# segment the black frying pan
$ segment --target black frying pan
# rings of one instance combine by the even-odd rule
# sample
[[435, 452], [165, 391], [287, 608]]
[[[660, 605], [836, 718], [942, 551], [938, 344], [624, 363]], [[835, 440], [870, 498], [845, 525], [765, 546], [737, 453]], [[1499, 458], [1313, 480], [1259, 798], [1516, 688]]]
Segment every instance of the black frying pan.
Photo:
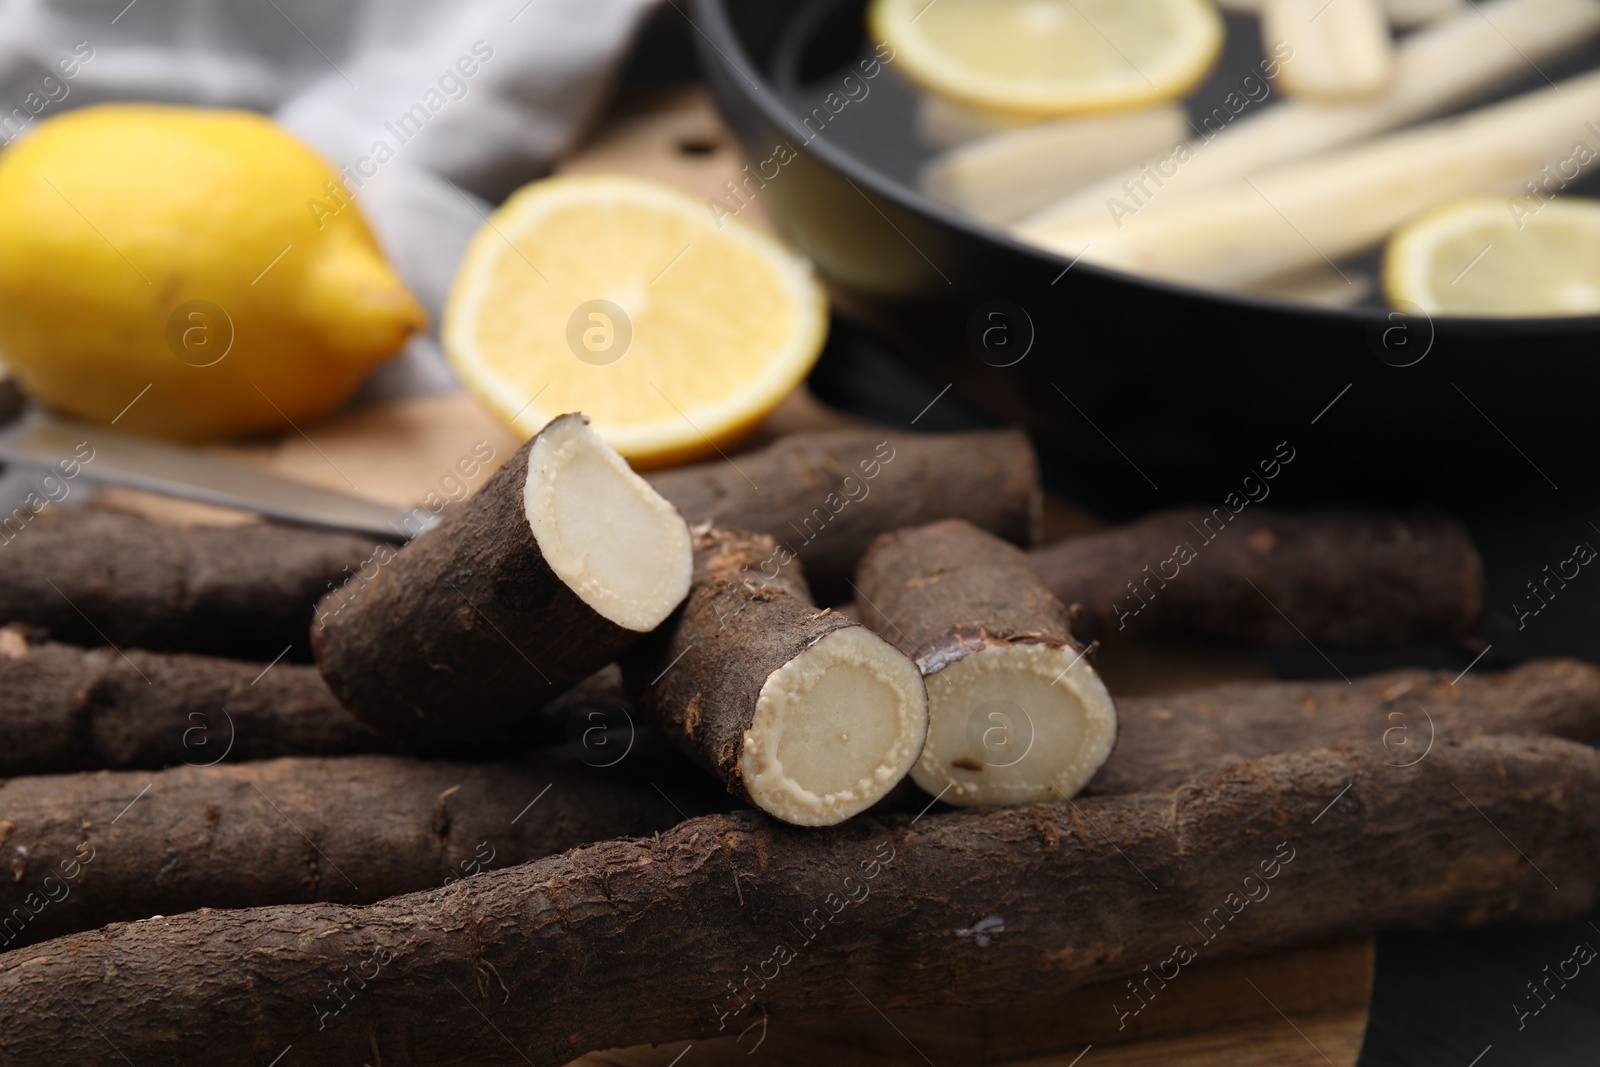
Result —
[[[1406, 318], [1376, 304], [1339, 311], [1201, 291], [1069, 261], [972, 221], [916, 192], [913, 176], [928, 154], [914, 132], [915, 91], [888, 65], [861, 97], [820, 122], [802, 123], [873, 50], [864, 33], [864, 0], [691, 0], [695, 36], [720, 107], [757, 167], [785, 145], [796, 158], [764, 169], [772, 179], [748, 185], [791, 240], [814, 260], [844, 314], [888, 339], [934, 383], [998, 419], [1026, 422], [1041, 443], [1055, 479], [1106, 510], [1133, 511], [1183, 498], [1218, 501], [1285, 440], [1297, 458], [1274, 483], [1275, 499], [1429, 503], [1457, 510], [1564, 501], [1598, 487], [1593, 406], [1600, 389], [1600, 318], [1485, 320]], [[1253, 19], [1229, 16], [1229, 44], [1214, 73], [1189, 102], [1206, 113], [1248, 74], [1257, 74], [1261, 51]], [[1506, 89], [1508, 96], [1600, 63], [1600, 49], [1589, 48]], [[1007, 347], [983, 343], [983, 329], [1003, 325]]]

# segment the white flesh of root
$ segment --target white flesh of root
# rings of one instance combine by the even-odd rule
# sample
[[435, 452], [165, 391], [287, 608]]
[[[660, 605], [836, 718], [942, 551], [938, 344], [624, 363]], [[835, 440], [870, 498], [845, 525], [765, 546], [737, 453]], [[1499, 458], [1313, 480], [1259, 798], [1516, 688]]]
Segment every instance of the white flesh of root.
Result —
[[914, 662], [865, 627], [854, 626], [829, 633], [769, 676], [759, 695], [752, 723], [745, 733], [741, 768], [744, 787], [753, 802], [773, 816], [796, 825], [819, 826], [839, 823], [872, 805], [903, 779], [922, 750], [928, 727], [928, 704], [922, 678]]
[[646, 633], [661, 624], [687, 595], [691, 579], [692, 553], [689, 529], [675, 508], [629, 467], [582, 418], [562, 418], [545, 428], [531, 450], [524, 494], [525, 514], [546, 564], [599, 615], [628, 630]]
[[1112, 752], [1118, 725], [1114, 704], [1101, 679], [1075, 649], [1044, 644], [1021, 644], [986, 648], [963, 658], [927, 678], [930, 719], [928, 739], [911, 776], [920, 788], [952, 805], [964, 806], [1059, 801], [1072, 797], [1088, 783]]

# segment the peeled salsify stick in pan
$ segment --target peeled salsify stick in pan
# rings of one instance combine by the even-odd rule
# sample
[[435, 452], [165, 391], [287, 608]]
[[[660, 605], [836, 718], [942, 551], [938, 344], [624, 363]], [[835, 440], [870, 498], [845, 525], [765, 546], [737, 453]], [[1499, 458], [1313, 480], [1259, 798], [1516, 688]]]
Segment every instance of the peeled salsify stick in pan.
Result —
[[1189, 132], [1187, 114], [1180, 105], [1170, 102], [1126, 112], [1066, 118], [995, 134], [950, 150], [931, 161], [920, 177], [922, 188], [930, 196], [984, 222], [1007, 224], [1096, 179], [1164, 152], [1185, 139]]
[[1349, 256], [1375, 245], [1400, 224], [1428, 209], [1467, 194], [1512, 194], [1573, 157], [1574, 147], [1600, 108], [1600, 72], [1592, 72], [1491, 107], [1227, 183], [1171, 202], [1154, 202], [1120, 230], [1108, 223], [1074, 223], [1029, 231], [1030, 238], [1065, 255], [1140, 274], [1220, 288], [1241, 287], [1277, 275]]
[[1466, 0], [1384, 0], [1382, 7], [1391, 25], [1398, 29], [1403, 29], [1420, 26], [1458, 12], [1465, 6]]
[[934, 149], [950, 149], [969, 142], [1036, 124], [1041, 121], [1041, 116], [997, 111], [968, 104], [925, 91], [919, 96], [915, 123], [919, 139]]
[[1261, 16], [1263, 39], [1275, 45], [1282, 41], [1293, 49], [1292, 58], [1283, 64], [1277, 85], [1294, 97], [1323, 102], [1336, 102], [1369, 98], [1385, 90], [1394, 76], [1394, 51], [1384, 13], [1378, 0], [1264, 0]]
[[1112, 752], [1118, 719], [1109, 693], [1068, 631], [1068, 610], [1044, 586], [1025, 553], [961, 520], [950, 520], [881, 536], [860, 562], [856, 583], [863, 620], [914, 658], [927, 683], [929, 736], [911, 776], [924, 791], [960, 807], [1068, 799], [1084, 787]]
[[[1271, 103], [1251, 77], [1240, 81], [1237, 104], [1195, 118], [1197, 137], [1142, 165], [1093, 183], [1025, 219], [1018, 229], [1023, 238], [1078, 219], [1133, 226], [1147, 206], [1170, 203], [1214, 185], [1359, 140], [1450, 110], [1528, 73], [1528, 65], [1577, 48], [1600, 31], [1600, 4], [1592, 0], [1493, 0], [1461, 11], [1404, 39], [1397, 48], [1395, 77], [1385, 92], [1370, 99], [1340, 105], [1293, 99], [1253, 112], [1245, 99]], [[1286, 53], [1263, 64], [1267, 77], [1286, 71], [1298, 59]]]
[[[1459, 11], [1465, 6], [1466, 0], [1382, 0], [1380, 7], [1389, 24], [1399, 30], [1420, 26]], [[1267, 0], [1218, 0], [1218, 6], [1225, 10], [1244, 14], [1259, 13], [1266, 5]]]

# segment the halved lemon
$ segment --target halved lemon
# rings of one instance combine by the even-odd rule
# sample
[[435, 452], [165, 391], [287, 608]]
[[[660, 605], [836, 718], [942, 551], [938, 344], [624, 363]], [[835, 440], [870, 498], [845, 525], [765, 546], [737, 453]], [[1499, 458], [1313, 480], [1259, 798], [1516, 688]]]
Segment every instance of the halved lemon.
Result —
[[874, 0], [868, 12], [869, 33], [894, 49], [889, 61], [928, 90], [975, 106], [1012, 112], [1057, 115], [1125, 108], [1181, 96], [1205, 77], [1223, 44], [1224, 23], [1212, 0]]
[[1430, 314], [1489, 317], [1600, 315], [1600, 199], [1559, 198], [1541, 203], [1522, 197], [1483, 197], [1462, 199], [1415, 218], [1391, 237], [1383, 262], [1384, 291], [1392, 305], [1414, 304]]
[[609, 444], [640, 468], [704, 458], [754, 426], [803, 380], [820, 353], [828, 323], [826, 297], [807, 261], [774, 239], [698, 199], [646, 180], [607, 174], [549, 178], [526, 186], [506, 201], [471, 241], [447, 303], [441, 331], [445, 350], [468, 389], [517, 433], [529, 437], [557, 414], [581, 410]]

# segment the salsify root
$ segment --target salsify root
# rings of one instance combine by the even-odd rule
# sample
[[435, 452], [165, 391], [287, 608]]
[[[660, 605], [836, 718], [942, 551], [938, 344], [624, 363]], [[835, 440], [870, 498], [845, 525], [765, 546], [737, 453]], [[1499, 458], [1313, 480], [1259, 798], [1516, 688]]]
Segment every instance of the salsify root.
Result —
[[435, 527], [405, 546], [358, 595], [318, 621], [311, 634], [322, 676], [342, 703], [376, 729], [428, 754], [469, 750], [511, 727], [605, 664], [665, 619], [687, 593], [691, 567], [690, 532], [679, 514], [603, 442], [582, 415], [560, 415], [517, 451], [481, 489]]
[[337, 755], [390, 752], [396, 747], [341, 707], [314, 667], [305, 664], [249, 662], [190, 654], [92, 648], [30, 640], [23, 627], [0, 627], [0, 777], [94, 769], [156, 768], [181, 763], [196, 765], [294, 755]]
[[1117, 716], [1110, 695], [1069, 631], [1068, 611], [1040, 580], [1026, 553], [958, 519], [884, 535], [862, 559], [856, 581], [863, 620], [915, 659], [928, 685], [929, 738], [912, 773], [918, 787], [954, 805], [973, 805], [1065, 799], [1080, 791], [1109, 756], [1116, 736]]
[[245, 659], [310, 658], [308, 631], [318, 599], [354, 576], [376, 572], [397, 550], [393, 543], [266, 522], [232, 527], [156, 523], [136, 515], [88, 507], [44, 510], [0, 549], [0, 621], [26, 624], [61, 642], [197, 652]]
[[791, 563], [770, 580], [760, 573], [760, 564], [777, 550], [773, 538], [706, 526], [695, 529], [695, 574], [689, 597], [680, 612], [627, 663], [631, 693], [679, 747], [716, 776], [736, 796], [786, 821], [803, 825], [832, 825], [864, 810], [901, 782], [920, 752], [928, 729], [928, 703], [917, 667], [890, 643], [842, 614], [814, 607], [797, 564]]
[[[751, 812], [695, 818], [656, 838], [602, 843], [364, 907], [322, 904], [194, 913], [113, 926], [0, 955], [0, 1058], [17, 1063], [100, 1061], [108, 1043], [139, 1065], [192, 1063], [197, 1033], [216, 1062], [267, 1062], [290, 1046], [297, 1065], [378, 1063], [388, 1066], [566, 1062], [588, 1050], [741, 1031], [752, 1022], [917, 1008], [976, 1007], [1012, 999], [1019, 989], [1059, 990], [1108, 978], [1179, 982], [1191, 961], [1239, 958], [1380, 930], [1562, 921], [1591, 913], [1600, 900], [1600, 752], [1553, 739], [1493, 738], [1441, 743], [1418, 764], [1401, 770], [1346, 751], [1322, 750], [1246, 761], [1165, 792], [889, 819], [866, 816], [829, 829], [797, 829]], [[1138, 1006], [1131, 992], [1106, 1012]], [[987, 919], [990, 935], [980, 942], [970, 931]], [[609, 1007], [626, 988], [626, 1010]], [[1514, 845], [1497, 827], [1516, 827]]]
[[1170, 510], [1100, 532], [1057, 542], [1029, 553], [1046, 585], [1065, 603], [1079, 606], [1072, 629], [1082, 640], [1108, 640], [1172, 630], [1262, 645], [1302, 643], [1364, 648], [1395, 647], [1460, 636], [1479, 618], [1484, 600], [1482, 562], [1466, 530], [1453, 520], [1419, 517], [1405, 518], [1369, 511], [1333, 511], [1296, 514], [1242, 506], [1237, 513], [1223, 507]]
[[727, 800], [674, 752], [645, 735], [618, 737], [617, 747], [634, 744], [624, 761], [594, 745], [529, 753], [513, 763], [428, 762], [393, 756], [354, 756], [331, 759], [289, 758], [253, 763], [12, 778], [0, 784], [0, 851], [8, 875], [0, 880], [0, 951], [65, 933], [204, 907], [228, 908], [323, 901], [362, 903], [424, 889], [492, 867], [511, 866], [596, 840], [654, 833], [678, 823], [686, 811], [724, 810]]

